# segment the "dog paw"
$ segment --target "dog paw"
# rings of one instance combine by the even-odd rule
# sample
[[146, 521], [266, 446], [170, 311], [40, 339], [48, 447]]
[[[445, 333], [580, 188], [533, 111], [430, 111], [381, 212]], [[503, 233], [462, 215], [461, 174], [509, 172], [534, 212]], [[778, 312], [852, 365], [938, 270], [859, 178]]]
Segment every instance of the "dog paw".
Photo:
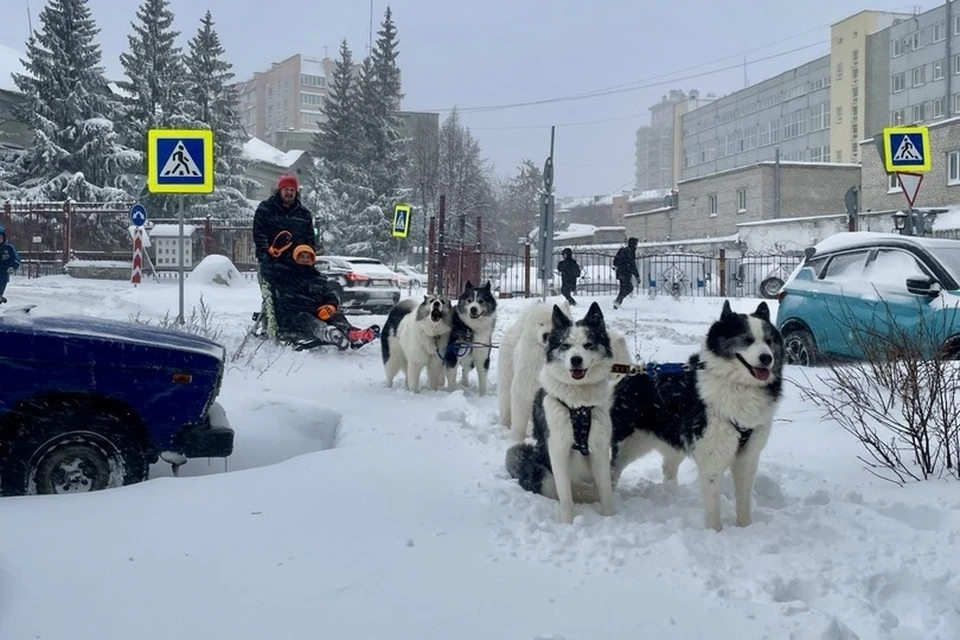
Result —
[[616, 515], [617, 509], [613, 505], [609, 505], [605, 506], [601, 505], [600, 511], [601, 515], [606, 516], [611, 516]]

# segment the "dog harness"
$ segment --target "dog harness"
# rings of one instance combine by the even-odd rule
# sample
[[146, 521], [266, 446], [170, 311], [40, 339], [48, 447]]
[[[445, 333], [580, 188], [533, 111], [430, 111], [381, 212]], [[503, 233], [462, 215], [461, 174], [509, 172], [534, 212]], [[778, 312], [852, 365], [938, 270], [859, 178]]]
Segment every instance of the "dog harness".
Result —
[[733, 427], [739, 434], [738, 449], [745, 447], [748, 442], [753, 430], [741, 427], [736, 421], [731, 420], [730, 423]]
[[568, 409], [572, 426], [574, 439], [572, 449], [578, 451], [585, 456], [589, 455], [588, 439], [592, 421], [592, 406], [570, 407], [558, 399], [558, 402]]

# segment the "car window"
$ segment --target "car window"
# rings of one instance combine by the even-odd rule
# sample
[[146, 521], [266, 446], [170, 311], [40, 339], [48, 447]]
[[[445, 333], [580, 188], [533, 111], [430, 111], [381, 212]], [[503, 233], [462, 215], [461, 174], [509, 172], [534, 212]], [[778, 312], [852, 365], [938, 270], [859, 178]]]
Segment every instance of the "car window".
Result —
[[913, 276], [925, 276], [930, 275], [929, 271], [909, 252], [897, 249], [880, 249], [876, 257], [868, 266], [865, 273], [866, 280], [879, 287], [901, 291], [907, 293], [906, 278]]
[[821, 278], [825, 280], [842, 280], [859, 279], [862, 273], [867, 251], [857, 251], [839, 254], [833, 257], [829, 262]]

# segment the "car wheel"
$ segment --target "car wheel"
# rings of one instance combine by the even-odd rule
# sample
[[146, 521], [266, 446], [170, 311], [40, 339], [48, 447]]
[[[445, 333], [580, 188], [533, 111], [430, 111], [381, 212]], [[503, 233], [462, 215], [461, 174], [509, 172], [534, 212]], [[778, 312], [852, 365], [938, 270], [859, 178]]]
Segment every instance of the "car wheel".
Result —
[[784, 281], [780, 278], [776, 277], [768, 277], [760, 283], [759, 290], [762, 297], [769, 299], [774, 299], [784, 285]]
[[800, 366], [816, 366], [820, 360], [820, 356], [814, 339], [810, 332], [804, 328], [796, 328], [785, 332], [783, 336], [786, 361], [788, 364], [792, 364]]
[[4, 461], [2, 473], [3, 495], [29, 495], [89, 492], [140, 482], [147, 478], [148, 467], [142, 446], [112, 415], [62, 410], [55, 410], [45, 415], [33, 414], [14, 436], [8, 456]]

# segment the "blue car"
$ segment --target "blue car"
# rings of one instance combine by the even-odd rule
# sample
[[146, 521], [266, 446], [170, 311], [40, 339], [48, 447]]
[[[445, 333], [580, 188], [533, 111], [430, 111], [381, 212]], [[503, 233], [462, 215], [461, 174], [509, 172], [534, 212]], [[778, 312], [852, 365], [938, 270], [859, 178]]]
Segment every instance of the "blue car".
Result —
[[808, 249], [804, 260], [792, 273], [778, 294], [779, 302], [776, 324], [783, 334], [789, 362], [803, 366], [813, 366], [831, 360], [887, 359], [916, 354], [926, 358], [936, 356], [960, 358], [960, 241], [869, 232], [839, 233]]

